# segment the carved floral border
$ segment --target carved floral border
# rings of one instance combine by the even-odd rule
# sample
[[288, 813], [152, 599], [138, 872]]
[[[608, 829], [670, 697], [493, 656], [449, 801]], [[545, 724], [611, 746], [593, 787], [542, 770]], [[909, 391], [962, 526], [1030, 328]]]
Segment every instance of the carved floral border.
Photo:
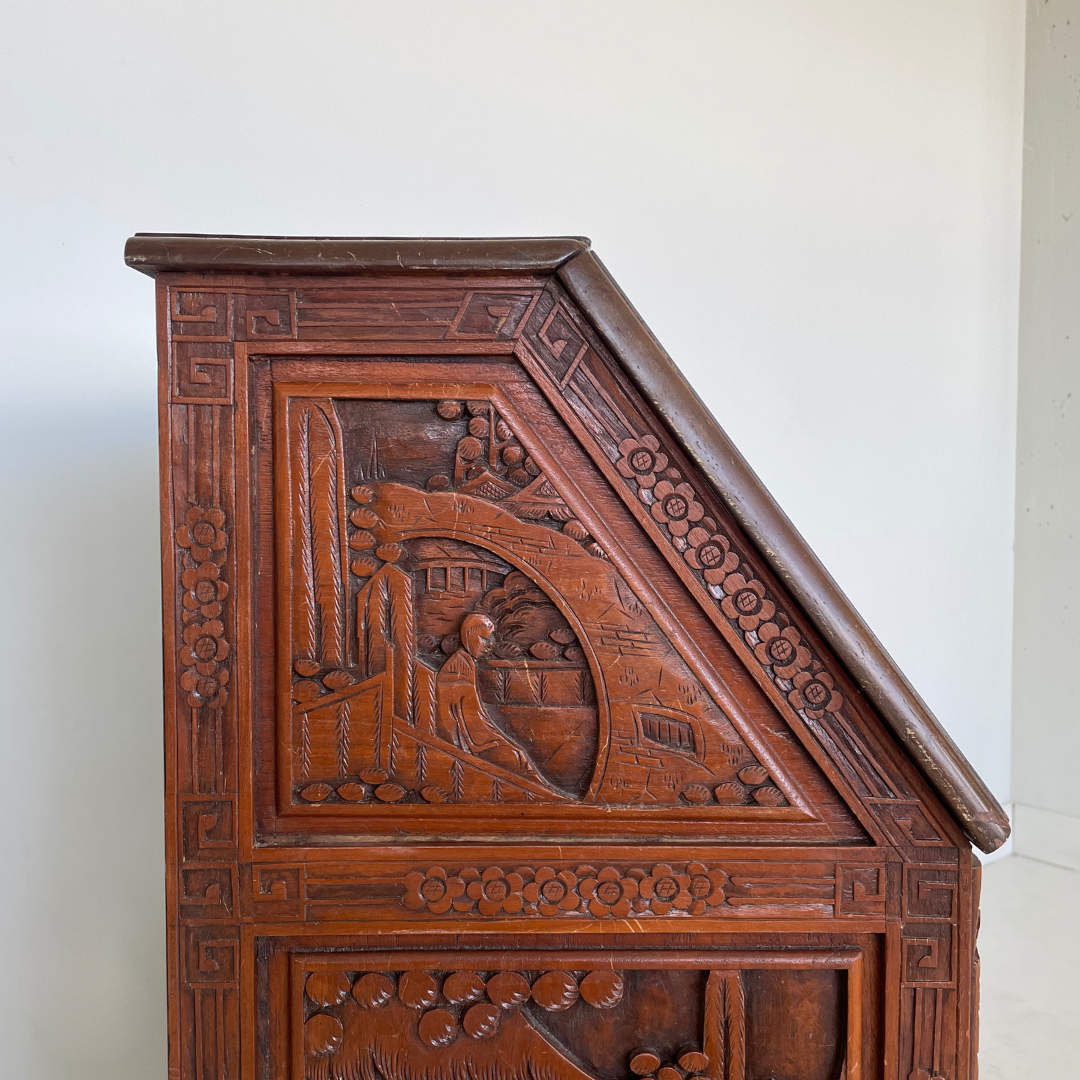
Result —
[[585, 915], [622, 918], [632, 915], [702, 915], [726, 902], [727, 872], [695, 861], [680, 869], [662, 861], [649, 867], [617, 868], [612, 866], [596, 867], [588, 865], [558, 869], [548, 866], [515, 869], [466, 867], [453, 874], [438, 866], [409, 873], [404, 880], [403, 905], [411, 910], [440, 914], [452, 913], [491, 917], [501, 915]]
[[831, 675], [761, 581], [753, 573], [712, 517], [708, 516], [697, 492], [668, 461], [654, 435], [647, 434], [621, 440], [616, 468], [658, 525], [663, 527], [672, 546], [709, 591], [730, 624], [736, 627], [761, 666], [771, 669], [771, 677], [777, 688], [784, 692], [791, 707], [810, 721], [841, 712], [845, 702]]
[[206, 508], [196, 505], [186, 511], [184, 523], [176, 529], [175, 536], [180, 553], [181, 616], [183, 625], [179, 660], [182, 670], [178, 681], [191, 707], [223, 708], [228, 700], [229, 669], [226, 662], [231, 648], [225, 635], [223, 603], [229, 592], [229, 586], [223, 575], [227, 552], [228, 535], [225, 529], [225, 513], [217, 508]]

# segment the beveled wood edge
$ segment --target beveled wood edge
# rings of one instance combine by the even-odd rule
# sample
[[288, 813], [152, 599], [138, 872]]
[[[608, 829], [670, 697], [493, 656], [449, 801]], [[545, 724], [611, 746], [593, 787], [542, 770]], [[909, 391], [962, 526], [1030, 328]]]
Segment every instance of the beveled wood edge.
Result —
[[199, 272], [348, 273], [417, 271], [470, 272], [554, 271], [563, 263], [590, 248], [588, 237], [510, 238], [414, 238], [278, 237], [137, 233], [125, 242], [125, 264], [153, 277], [160, 272]]
[[786, 586], [957, 819], [970, 839], [985, 853], [998, 849], [1010, 835], [1010, 824], [1004, 810], [762, 483], [593, 251], [583, 251], [557, 269], [557, 275], [648, 402], [723, 500], [757, 549]]

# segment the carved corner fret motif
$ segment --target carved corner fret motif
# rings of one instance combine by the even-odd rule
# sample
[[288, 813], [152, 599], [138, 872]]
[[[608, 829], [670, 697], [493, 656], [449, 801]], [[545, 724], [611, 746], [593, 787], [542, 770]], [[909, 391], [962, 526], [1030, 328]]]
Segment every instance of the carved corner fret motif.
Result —
[[937, 986], [950, 989], [956, 986], [959, 876], [957, 869], [939, 865], [908, 865], [904, 867], [903, 979], [906, 986]]

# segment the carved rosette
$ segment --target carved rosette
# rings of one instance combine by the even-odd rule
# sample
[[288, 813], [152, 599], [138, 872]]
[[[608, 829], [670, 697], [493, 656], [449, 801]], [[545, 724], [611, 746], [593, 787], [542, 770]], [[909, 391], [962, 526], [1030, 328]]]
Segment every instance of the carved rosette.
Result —
[[620, 456], [615, 467], [688, 566], [706, 588], [731, 626], [735, 628], [758, 661], [797, 712], [811, 720], [819, 720], [827, 713], [838, 713], [844, 706], [843, 696], [835, 689], [835, 681], [746, 561], [733, 549], [731, 540], [706, 511], [696, 489], [671, 465], [658, 440], [651, 434], [624, 439], [618, 446]]
[[228, 698], [229, 669], [227, 665], [229, 645], [225, 635], [223, 604], [230, 589], [222, 574], [227, 552], [227, 537], [224, 512], [220, 509], [194, 506], [186, 511], [184, 523], [176, 531], [176, 541], [181, 553], [180, 570], [182, 631], [179, 658], [182, 671], [178, 680], [191, 708], [223, 708]]
[[[530, 342], [548, 376], [555, 379], [563, 400], [585, 423], [586, 432], [597, 442], [597, 431], [614, 440], [609, 447], [600, 446], [602, 455], [613, 463], [632, 504], [636, 503], [713, 599], [718, 611], [743, 641], [768, 678], [802, 718], [813, 723], [842, 711], [845, 703], [834, 678], [752, 568], [734, 547], [731, 539], [707, 511], [708, 498], [673, 465], [674, 450], [651, 433], [643, 431], [628, 402], [625, 413], [611, 395], [598, 389], [602, 381], [592, 369], [594, 361], [602, 365], [598, 346], [591, 344], [563, 301], [557, 301], [545, 318], [539, 310], [533, 319], [543, 321]], [[574, 357], [572, 365], [565, 362], [572, 345]], [[552, 339], [553, 327], [560, 328]]]
[[511, 871], [498, 867], [466, 867], [453, 874], [438, 866], [407, 874], [401, 904], [410, 910], [438, 915], [449, 914], [489, 917], [501, 916], [581, 916], [622, 918], [654, 915], [699, 916], [716, 912], [727, 900], [728, 873], [719, 868], [693, 862], [676, 866], [662, 862], [649, 867], [578, 866], [572, 869], [518, 867]]

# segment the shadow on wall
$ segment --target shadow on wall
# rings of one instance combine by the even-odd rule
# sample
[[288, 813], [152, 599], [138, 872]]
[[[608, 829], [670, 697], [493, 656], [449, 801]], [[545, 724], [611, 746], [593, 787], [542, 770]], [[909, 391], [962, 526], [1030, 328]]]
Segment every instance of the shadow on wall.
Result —
[[0, 565], [5, 576], [2, 610], [4, 690], [0, 715], [0, 851], [6, 881], [0, 911], [4, 932], [4, 978], [0, 983], [0, 1045], [7, 1075], [106, 1080], [166, 1074], [163, 860], [159, 535], [157, 525], [157, 444], [153, 408], [119, 413], [0, 419], [0, 484], [4, 489]]

